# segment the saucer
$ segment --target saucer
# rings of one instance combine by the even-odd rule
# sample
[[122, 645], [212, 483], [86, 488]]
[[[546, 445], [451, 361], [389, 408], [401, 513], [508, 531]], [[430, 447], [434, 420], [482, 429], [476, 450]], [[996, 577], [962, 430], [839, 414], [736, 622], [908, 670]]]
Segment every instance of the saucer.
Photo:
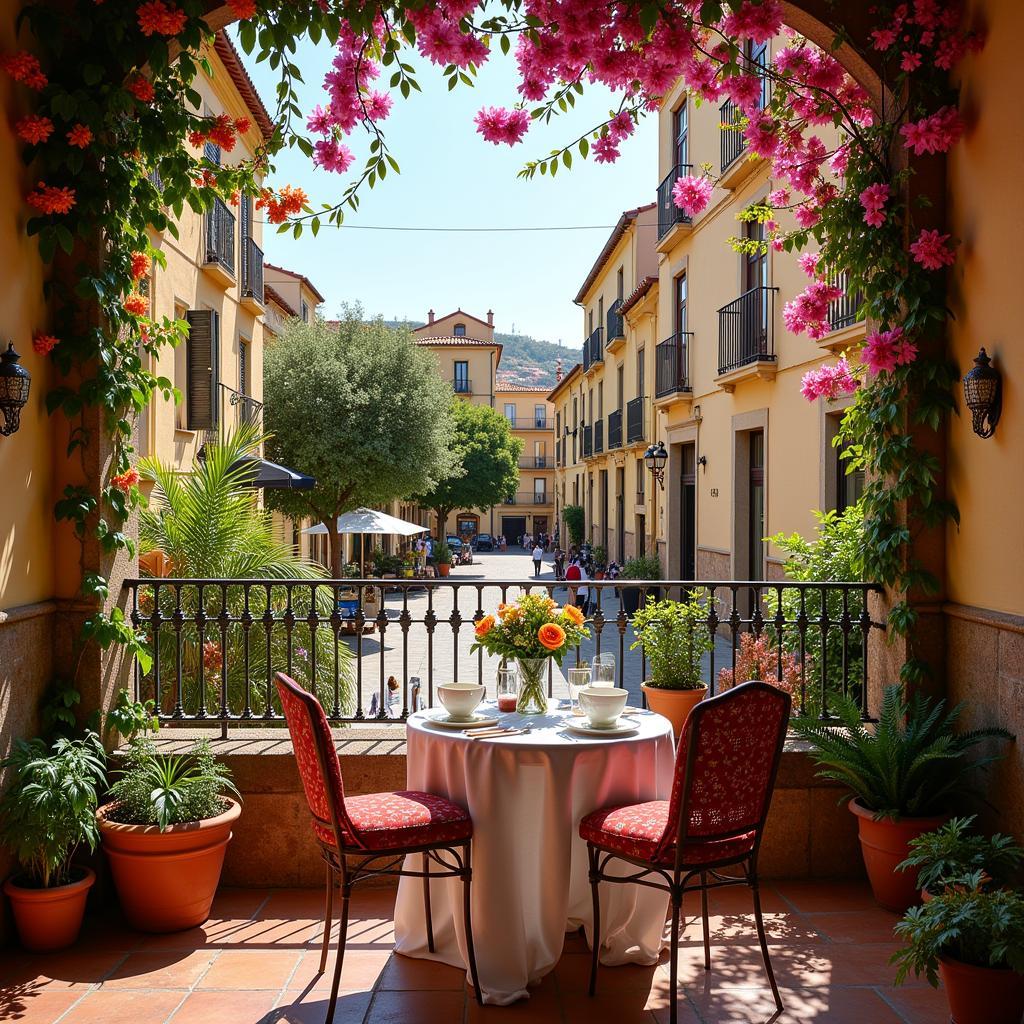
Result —
[[583, 723], [565, 722], [565, 728], [575, 733], [590, 736], [621, 736], [636, 733], [640, 727], [633, 721], [622, 722], [620, 716], [620, 721], [613, 726], [599, 728]]
[[430, 724], [444, 728], [458, 730], [463, 729], [497, 725], [499, 720], [493, 713], [476, 711], [469, 719], [453, 719], [448, 711], [442, 707], [424, 712], [424, 719]]

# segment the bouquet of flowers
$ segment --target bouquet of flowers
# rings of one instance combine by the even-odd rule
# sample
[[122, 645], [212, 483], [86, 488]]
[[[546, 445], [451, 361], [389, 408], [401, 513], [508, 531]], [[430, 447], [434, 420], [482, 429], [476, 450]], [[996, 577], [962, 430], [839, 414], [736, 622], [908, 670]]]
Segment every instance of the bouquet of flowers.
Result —
[[514, 659], [518, 662], [520, 675], [520, 692], [517, 710], [521, 713], [542, 713], [548, 709], [542, 676], [546, 660], [552, 657], [560, 666], [567, 653], [590, 635], [582, 612], [573, 605], [560, 606], [551, 598], [542, 594], [526, 593], [512, 603], [499, 605], [497, 613], [486, 615], [476, 623], [472, 654], [481, 649], [507, 659]]

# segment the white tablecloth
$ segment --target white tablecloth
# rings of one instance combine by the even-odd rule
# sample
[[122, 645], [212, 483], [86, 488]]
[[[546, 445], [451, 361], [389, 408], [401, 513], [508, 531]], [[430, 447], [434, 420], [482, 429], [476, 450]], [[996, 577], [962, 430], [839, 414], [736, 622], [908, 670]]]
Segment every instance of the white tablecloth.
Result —
[[[530, 724], [529, 734], [494, 740], [474, 740], [427, 723], [421, 711], [408, 720], [408, 789], [439, 793], [466, 808], [474, 819], [472, 905], [476, 958], [485, 1002], [504, 1006], [524, 996], [559, 960], [566, 931], [585, 926], [588, 942], [592, 940], [592, 909], [586, 845], [578, 836], [579, 821], [590, 811], [609, 805], [669, 798], [674, 759], [672, 729], [667, 719], [649, 712], [632, 711], [640, 728], [636, 734], [618, 738], [590, 738], [569, 733], [563, 728], [571, 714], [554, 710], [543, 716], [499, 715], [502, 725]], [[465, 968], [467, 963], [462, 911], [462, 881], [441, 878], [430, 883], [436, 953], [428, 953], [420, 878], [401, 878], [395, 911], [396, 949], [401, 953]], [[634, 884], [602, 887], [602, 964], [654, 963], [660, 955], [668, 895]], [[418, 854], [409, 865], [420, 871], [422, 859]]]

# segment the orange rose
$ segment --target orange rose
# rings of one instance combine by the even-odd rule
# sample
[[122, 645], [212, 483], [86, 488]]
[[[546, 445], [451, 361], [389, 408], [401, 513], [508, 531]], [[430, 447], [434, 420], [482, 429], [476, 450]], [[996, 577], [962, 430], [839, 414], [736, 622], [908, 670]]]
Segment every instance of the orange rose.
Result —
[[497, 614], [499, 618], [504, 619], [508, 613], [510, 606], [503, 602], [498, 605]]
[[554, 623], [546, 623], [538, 629], [537, 637], [542, 646], [551, 651], [555, 651], [562, 647], [566, 638], [565, 632], [561, 627]]
[[492, 615], [487, 615], [476, 624], [475, 629], [475, 634], [478, 638], [482, 638], [492, 629], [495, 624], [495, 617]]
[[584, 625], [585, 617], [580, 609], [574, 605], [565, 605], [562, 611], [565, 616], [576, 625], [580, 626]]

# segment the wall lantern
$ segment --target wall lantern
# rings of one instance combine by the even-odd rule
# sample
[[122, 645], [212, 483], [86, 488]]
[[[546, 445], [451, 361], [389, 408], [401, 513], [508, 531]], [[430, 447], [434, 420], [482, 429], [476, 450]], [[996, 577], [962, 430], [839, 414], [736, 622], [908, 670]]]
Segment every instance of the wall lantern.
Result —
[[662, 489], [664, 489], [664, 473], [668, 455], [663, 443], [659, 440], [656, 444], [652, 443], [646, 450], [644, 456], [645, 463]]
[[20, 424], [20, 412], [28, 399], [31, 381], [31, 373], [19, 364], [19, 357], [11, 341], [6, 352], [0, 353], [0, 412], [4, 418], [0, 427], [0, 434], [7, 436], [17, 431]]
[[991, 437], [998, 422], [1001, 410], [1001, 375], [992, 365], [983, 346], [974, 360], [975, 367], [963, 377], [964, 399], [972, 414], [972, 425], [974, 432], [983, 438]]
[[706, 473], [707, 461], [707, 456], [702, 454], [697, 460], [697, 464], [701, 466], [704, 472]]

